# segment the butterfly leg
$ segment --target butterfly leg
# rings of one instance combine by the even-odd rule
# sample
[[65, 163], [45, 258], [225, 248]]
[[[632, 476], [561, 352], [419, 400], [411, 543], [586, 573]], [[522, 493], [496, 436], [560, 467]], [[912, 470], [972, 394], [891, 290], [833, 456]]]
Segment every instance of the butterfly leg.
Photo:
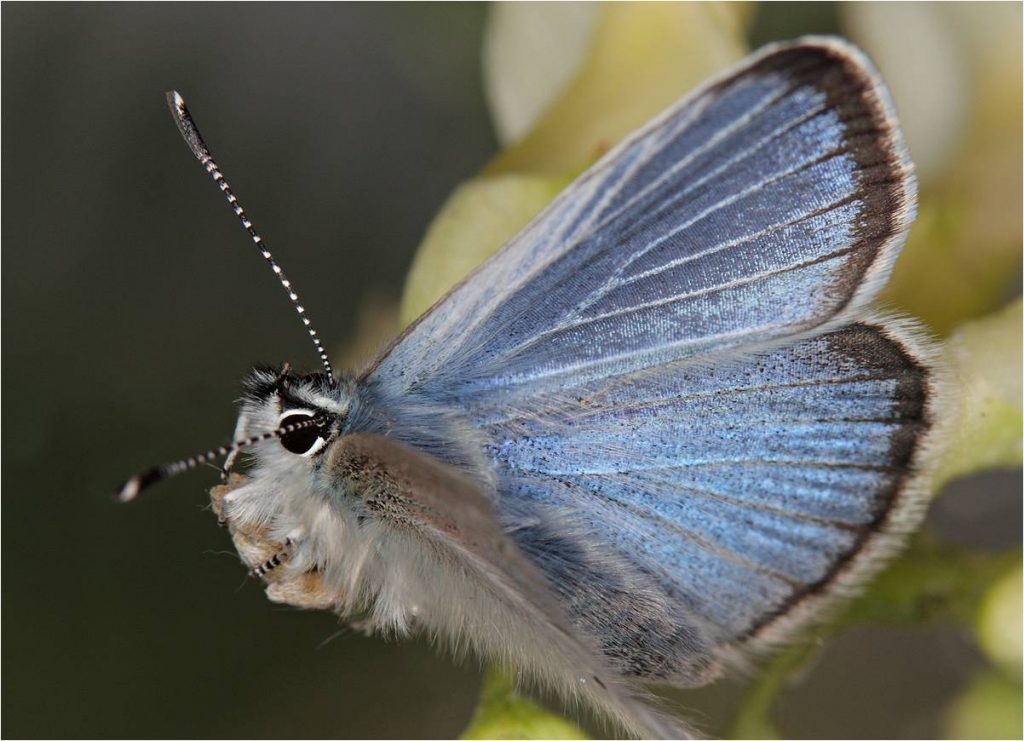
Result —
[[260, 577], [264, 577], [279, 566], [288, 561], [291, 556], [292, 549], [295, 542], [291, 536], [287, 536], [280, 548], [273, 555], [251, 570], [250, 572], [253, 576]]
[[[245, 476], [231, 472], [226, 483], [212, 489], [210, 495], [214, 512], [230, 532], [239, 556], [250, 568], [250, 573], [263, 579], [266, 584], [266, 594], [271, 601], [307, 609], [338, 609], [344, 602], [342, 594], [326, 585], [319, 570], [315, 568], [297, 570], [294, 566], [303, 562], [299, 552], [303, 542], [303, 533], [297, 528], [289, 532], [283, 541], [272, 537], [262, 528], [253, 526], [227, 513], [225, 496], [249, 483]], [[290, 570], [282, 567], [290, 563], [294, 565]]]

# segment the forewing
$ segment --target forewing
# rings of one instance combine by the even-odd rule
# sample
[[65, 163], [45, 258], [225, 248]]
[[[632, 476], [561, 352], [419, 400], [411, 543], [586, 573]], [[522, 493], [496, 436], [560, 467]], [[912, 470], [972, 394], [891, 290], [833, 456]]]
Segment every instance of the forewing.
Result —
[[[487, 600], [459, 606], [463, 625], [434, 626], [456, 641], [467, 638], [481, 652], [499, 660], [511, 660], [569, 696], [588, 698], [596, 708], [641, 737], [678, 738], [688, 734], [639, 700], [630, 686], [608, 666], [590, 638], [577, 630], [556, 599], [543, 573], [521, 552], [515, 541], [505, 534], [489, 498], [478, 484], [444, 463], [392, 439], [371, 433], [357, 433], [344, 436], [330, 452], [326, 467], [363, 498], [369, 511], [401, 535], [410, 536], [417, 542], [422, 559], [437, 558], [443, 567], [464, 573], [488, 595]], [[529, 646], [516, 645], [515, 636], [530, 635]], [[469, 635], [451, 635], [464, 629]]]
[[366, 374], [398, 390], [421, 389], [440, 397], [484, 386], [553, 388], [690, 358], [729, 347], [751, 347], [814, 330], [848, 315], [872, 297], [885, 279], [914, 209], [914, 185], [886, 92], [863, 54], [838, 40], [809, 40], [770, 47], [685, 99], [621, 144], [577, 181], [519, 235], [425, 315]]
[[858, 323], [774, 350], [710, 366], [668, 365], [580, 385], [569, 391], [536, 396], [529, 411], [507, 406], [492, 395], [477, 396], [468, 405], [475, 420], [495, 440], [491, 452], [500, 467], [499, 488], [511, 498], [533, 501], [538, 509], [571, 511], [590, 525], [589, 538], [610, 545], [640, 574], [655, 575], [668, 598], [692, 614], [706, 639], [720, 650], [786, 634], [817, 613], [821, 602], [864, 577], [917, 521], [922, 508], [922, 488], [914, 484], [929, 446], [941, 387], [927, 348], [907, 324]]

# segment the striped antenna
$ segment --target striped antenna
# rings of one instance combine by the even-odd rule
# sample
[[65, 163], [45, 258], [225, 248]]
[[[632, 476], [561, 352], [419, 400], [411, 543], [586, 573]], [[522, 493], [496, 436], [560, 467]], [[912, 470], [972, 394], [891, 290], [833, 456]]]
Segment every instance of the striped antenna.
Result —
[[323, 416], [317, 416], [283, 426], [271, 431], [249, 437], [172, 463], [154, 467], [132, 477], [120, 487], [116, 496], [118, 502], [128, 502], [134, 499], [145, 489], [163, 480], [194, 469], [202, 465], [259, 442], [281, 437], [291, 432], [310, 427], [326, 425], [327, 421]]
[[182, 97], [175, 91], [168, 91], [166, 95], [168, 104], [179, 130], [192, 152], [225, 195], [229, 204], [250, 236], [255, 247], [270, 266], [287, 293], [310, 337], [332, 384], [334, 380], [333, 370], [322, 344], [290, 282], [254, 228], [211, 155], [194, 122]]

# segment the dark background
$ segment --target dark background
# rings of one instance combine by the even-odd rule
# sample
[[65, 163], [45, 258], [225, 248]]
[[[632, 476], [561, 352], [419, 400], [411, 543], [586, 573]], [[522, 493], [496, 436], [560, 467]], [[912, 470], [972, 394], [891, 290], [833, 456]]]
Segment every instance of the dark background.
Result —
[[[482, 96], [479, 51], [487, 8], [481, 5], [3, 4], [3, 198], [3, 704], [5, 736], [185, 736], [451, 736], [460, 733], [475, 705], [479, 674], [474, 662], [455, 665], [422, 642], [387, 643], [350, 633], [329, 613], [305, 613], [272, 605], [244, 572], [206, 505], [213, 472], [199, 472], [170, 481], [134, 507], [115, 506], [113, 487], [137, 468], [221, 443], [234, 426], [237, 380], [256, 362], [315, 364], [305, 337], [279, 289], [176, 132], [162, 97], [171, 86], [182, 92], [240, 199], [299, 289], [322, 335], [336, 348], [353, 332], [357, 310], [371, 295], [398, 298], [409, 261], [430, 219], [456, 184], [478, 170], [497, 149]], [[943, 626], [930, 630], [855, 630], [828, 648], [809, 681], [786, 696], [785, 728], [797, 735], [927, 735], [938, 732], [937, 714], [981, 659], [959, 632]], [[1019, 475], [995, 474], [959, 485], [939, 499], [932, 521], [938, 529], [1000, 548], [1020, 541]], [[836, 28], [829, 6], [799, 9], [763, 8], [753, 27], [754, 42]], [[737, 696], [739, 683], [725, 682], [681, 699], [713, 728]]]

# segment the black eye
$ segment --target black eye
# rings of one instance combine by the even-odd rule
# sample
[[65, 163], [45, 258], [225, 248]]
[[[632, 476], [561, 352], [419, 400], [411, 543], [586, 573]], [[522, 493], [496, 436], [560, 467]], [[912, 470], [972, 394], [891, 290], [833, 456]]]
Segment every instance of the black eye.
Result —
[[[320, 449], [325, 444], [324, 433], [321, 425], [313, 425], [284, 433], [279, 439], [283, 447], [290, 452], [299, 455], [310, 455]], [[306, 413], [292, 413], [283, 415], [279, 422], [279, 427], [283, 427], [303, 421], [312, 419], [313, 415]]]

